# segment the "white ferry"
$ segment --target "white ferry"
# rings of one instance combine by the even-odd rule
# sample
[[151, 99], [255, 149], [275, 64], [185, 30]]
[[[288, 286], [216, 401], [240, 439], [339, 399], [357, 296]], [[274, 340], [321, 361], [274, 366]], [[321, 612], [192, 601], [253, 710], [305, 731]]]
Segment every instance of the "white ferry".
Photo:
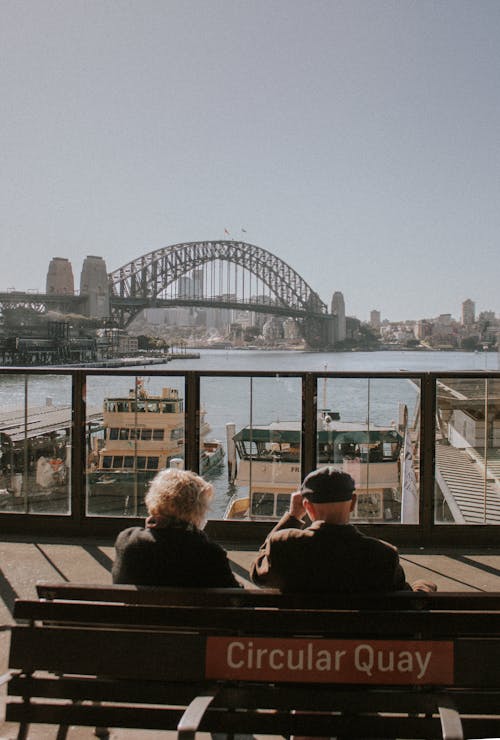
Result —
[[[139, 380], [136, 391], [131, 390], [128, 396], [111, 397], [104, 400], [103, 411], [104, 440], [94, 439], [94, 445], [87, 462], [87, 477], [91, 487], [120, 487], [124, 484], [133, 483], [145, 486], [158, 471], [170, 467], [183, 467], [184, 451], [184, 402], [176, 389], [163, 387], [161, 395], [150, 395]], [[200, 434], [202, 447], [200, 451], [200, 472], [202, 476], [222, 464], [224, 456], [223, 445], [217, 440], [207, 438], [210, 428], [205, 417], [205, 411], [200, 412]]]
[[[401, 458], [404, 442], [403, 434], [393, 426], [386, 427], [356, 422], [341, 422], [338, 413], [325, 410], [318, 413], [318, 453], [317, 468], [330, 465], [351, 475], [356, 483], [357, 503], [351, 519], [361, 521], [384, 521], [399, 520], [401, 509]], [[290, 494], [300, 488], [301, 440], [301, 422], [296, 420], [274, 422], [268, 425], [245, 427], [234, 435], [234, 426], [228, 430], [228, 466], [233, 484], [247, 490], [246, 495], [234, 494], [225, 512], [225, 519], [279, 519], [289, 508]]]

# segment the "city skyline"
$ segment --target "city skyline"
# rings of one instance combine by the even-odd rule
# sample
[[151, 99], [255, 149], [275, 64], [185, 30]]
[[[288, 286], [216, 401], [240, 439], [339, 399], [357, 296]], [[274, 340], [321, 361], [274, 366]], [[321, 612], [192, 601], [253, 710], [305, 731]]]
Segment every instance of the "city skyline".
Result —
[[66, 4], [53, 0], [24, 4], [6, 0], [0, 6], [0, 37], [3, 52], [2, 183], [0, 210], [4, 289], [42, 289], [49, 259], [67, 255], [77, 276], [87, 255], [103, 255], [109, 272], [150, 251], [179, 242], [229, 238], [246, 241], [276, 254], [302, 276], [328, 306], [335, 291], [344, 293], [347, 313], [366, 321], [374, 308], [391, 321], [450, 314], [459, 319], [461, 303], [471, 297], [478, 313], [488, 309], [500, 314], [496, 275], [500, 192], [500, 101], [497, 82], [500, 70], [500, 4], [491, 0], [440, 2], [332, 0], [257, 0], [251, 4], [230, 0], [175, 0], [92, 4], [79, 0]]
[[[100, 283], [105, 274], [107, 266], [104, 256], [87, 256], [84, 260], [80, 276], [74, 272], [71, 260], [67, 257], [56, 256], [50, 260], [44, 281], [45, 287], [39, 293], [76, 294], [86, 291], [88, 280], [88, 269], [96, 270], [101, 274]], [[359, 319], [363, 322], [373, 324], [373, 315], [378, 315], [375, 323], [409, 323], [424, 320], [432, 320], [442, 317], [451, 316], [452, 320], [463, 324], [474, 323], [481, 314], [493, 314], [496, 319], [496, 313], [491, 309], [485, 309], [477, 310], [477, 302], [470, 298], [463, 299], [460, 303], [460, 311], [457, 316], [451, 311], [442, 311], [434, 316], [425, 315], [404, 319], [386, 316], [380, 310], [375, 308], [371, 309], [368, 317], [357, 316], [346, 311], [345, 298], [343, 291], [335, 291], [327, 305], [329, 312]], [[203, 295], [203, 270], [197, 268], [179, 279], [178, 295], [188, 297], [191, 293]], [[251, 298], [259, 298], [258, 294], [253, 294]]]

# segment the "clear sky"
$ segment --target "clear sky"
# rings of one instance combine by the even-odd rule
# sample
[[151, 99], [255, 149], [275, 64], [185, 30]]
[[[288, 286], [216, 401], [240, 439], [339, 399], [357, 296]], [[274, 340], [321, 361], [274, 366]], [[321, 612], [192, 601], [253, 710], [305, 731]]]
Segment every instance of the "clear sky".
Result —
[[0, 0], [0, 234], [2, 249], [0, 289], [45, 289], [46, 270], [53, 255], [71, 259], [77, 287], [85, 255], [103, 255], [110, 271], [149, 251], [178, 242], [223, 238], [224, 230], [274, 253], [295, 268], [328, 305], [335, 290], [344, 292], [347, 313], [366, 320], [372, 308], [393, 321], [449, 313], [458, 318], [464, 298], [476, 300], [476, 309], [500, 311], [499, 269], [500, 211], [500, 0]]

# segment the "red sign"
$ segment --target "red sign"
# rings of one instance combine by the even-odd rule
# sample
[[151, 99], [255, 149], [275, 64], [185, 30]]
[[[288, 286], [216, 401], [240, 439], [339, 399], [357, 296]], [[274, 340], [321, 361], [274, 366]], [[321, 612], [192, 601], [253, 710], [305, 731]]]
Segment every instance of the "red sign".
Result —
[[454, 659], [453, 642], [445, 641], [363, 640], [356, 639], [338, 640], [297, 638], [223, 637], [208, 637], [206, 653], [206, 678], [215, 679], [258, 680], [282, 682], [350, 683], [381, 684], [454, 684]]

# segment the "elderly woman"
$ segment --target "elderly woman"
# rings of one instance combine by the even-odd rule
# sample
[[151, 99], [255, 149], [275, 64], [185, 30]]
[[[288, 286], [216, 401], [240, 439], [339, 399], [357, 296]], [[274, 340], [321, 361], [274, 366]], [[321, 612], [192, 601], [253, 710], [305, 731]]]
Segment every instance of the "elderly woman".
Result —
[[213, 496], [213, 487], [201, 477], [190, 471], [166, 468], [155, 476], [145, 497], [148, 514], [144, 527], [131, 527], [120, 533], [115, 544], [116, 558], [112, 571], [113, 582], [153, 586], [202, 587], [235, 587], [239, 585], [231, 571], [225, 550], [207, 537], [203, 530], [205, 525], [210, 502]]

